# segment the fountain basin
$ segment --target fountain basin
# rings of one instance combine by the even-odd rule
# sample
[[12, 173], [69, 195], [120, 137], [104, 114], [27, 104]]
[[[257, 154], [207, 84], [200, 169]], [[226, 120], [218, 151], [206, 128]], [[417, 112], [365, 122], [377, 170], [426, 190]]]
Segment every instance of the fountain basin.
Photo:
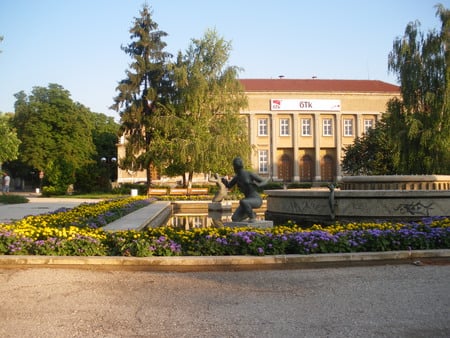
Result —
[[450, 175], [377, 175], [373, 176], [343, 176], [339, 184], [341, 190], [450, 190]]
[[272, 190], [264, 191], [267, 195], [267, 209], [265, 215], [266, 220], [273, 220], [275, 224], [281, 224], [291, 220], [303, 225], [321, 224], [325, 225], [334, 223], [338, 221], [343, 223], [352, 222], [368, 222], [380, 220], [399, 221], [408, 221], [419, 220], [425, 217], [438, 216], [450, 217], [450, 190], [341, 190], [337, 189], [333, 191], [323, 189], [319, 190], [289, 189], [291, 190]]

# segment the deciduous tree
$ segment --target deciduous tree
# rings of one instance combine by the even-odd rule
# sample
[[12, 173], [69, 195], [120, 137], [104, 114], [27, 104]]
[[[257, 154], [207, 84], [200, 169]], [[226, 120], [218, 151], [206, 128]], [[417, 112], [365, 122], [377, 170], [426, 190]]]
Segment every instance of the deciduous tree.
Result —
[[393, 49], [389, 55], [388, 62], [389, 70], [397, 75], [401, 88], [401, 99], [396, 98], [390, 101], [381, 122], [377, 124], [376, 129], [357, 139], [353, 146], [347, 147], [343, 162], [343, 169], [352, 174], [450, 174], [450, 91], [449, 87], [450, 79], [450, 47], [449, 43], [450, 35], [450, 12], [441, 5], [437, 5], [437, 12], [442, 24], [440, 32], [431, 31], [426, 35], [419, 30], [421, 24], [416, 21], [408, 24], [403, 37], [396, 39], [393, 44]]
[[15, 130], [11, 125], [10, 118], [3, 114], [0, 114], [0, 171], [2, 167], [2, 163], [13, 160], [17, 159], [19, 146], [21, 141], [19, 139]]
[[355, 139], [354, 143], [346, 147], [345, 148], [345, 155], [342, 161], [342, 168], [347, 174], [354, 175], [384, 175], [395, 174], [395, 165], [396, 161], [394, 147], [387, 136], [388, 132], [388, 127], [383, 119], [375, 125], [375, 127], [370, 129], [363, 135]]
[[171, 73], [176, 91], [173, 100], [173, 109], [171, 123], [167, 123], [167, 133], [171, 142], [162, 146], [169, 150], [169, 158], [174, 159], [167, 164], [167, 170], [182, 175], [188, 171], [190, 180], [194, 172], [231, 172], [231, 162], [234, 157], [240, 156], [246, 159], [250, 151], [246, 125], [240, 116], [240, 110], [247, 106], [247, 99], [238, 78], [239, 67], [228, 65], [231, 48], [231, 43], [218, 36], [216, 30], [207, 30], [202, 39], [194, 39], [184, 55], [179, 53], [176, 63], [172, 64]]
[[395, 40], [393, 44], [393, 49], [389, 55], [388, 65], [391, 72], [396, 73], [401, 86], [401, 100], [395, 98], [388, 106], [387, 122], [390, 128], [390, 136], [396, 145], [399, 156], [399, 161], [397, 171], [402, 174], [450, 174], [450, 112], [449, 89], [450, 77], [449, 73], [450, 57], [450, 12], [441, 5], [437, 5], [437, 12], [442, 24], [440, 32], [432, 31], [425, 35], [419, 29], [421, 24], [417, 21], [408, 24], [402, 37]]
[[29, 97], [22, 91], [16, 94], [14, 125], [18, 132], [18, 136], [21, 141], [19, 158], [21, 162], [46, 173], [45, 178], [49, 185], [60, 192], [64, 192], [70, 184], [74, 183], [76, 170], [91, 161], [95, 149], [92, 141], [91, 130], [88, 120], [89, 109], [80, 104], [72, 101], [70, 93], [61, 86], [56, 84], [51, 84], [47, 87], [34, 87]]

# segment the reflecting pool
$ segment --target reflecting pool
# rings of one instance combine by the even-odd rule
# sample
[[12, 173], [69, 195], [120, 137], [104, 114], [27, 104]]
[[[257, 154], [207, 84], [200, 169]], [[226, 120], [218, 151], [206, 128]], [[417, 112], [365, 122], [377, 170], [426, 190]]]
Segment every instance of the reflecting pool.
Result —
[[[220, 227], [224, 226], [223, 222], [231, 222], [232, 211], [211, 211], [206, 212], [202, 212], [194, 213], [196, 212], [182, 213], [173, 213], [171, 217], [167, 220], [166, 226], [170, 226], [176, 228], [183, 229], [187, 230], [195, 228]], [[264, 212], [257, 212], [256, 220], [264, 220]]]

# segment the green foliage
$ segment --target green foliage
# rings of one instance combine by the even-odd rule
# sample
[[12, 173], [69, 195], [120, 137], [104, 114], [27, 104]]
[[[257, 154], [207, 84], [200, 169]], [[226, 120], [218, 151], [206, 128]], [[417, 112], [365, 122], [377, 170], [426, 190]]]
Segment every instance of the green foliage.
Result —
[[23, 91], [16, 94], [15, 113], [13, 123], [18, 132], [18, 136], [21, 141], [19, 158], [22, 163], [39, 171], [45, 171], [45, 184], [53, 187], [57, 190], [66, 190], [69, 184], [74, 184], [76, 170], [90, 162], [95, 150], [92, 140], [90, 127], [88, 121], [89, 110], [83, 106], [71, 100], [70, 93], [61, 86], [56, 84], [51, 84], [47, 87], [34, 87], [31, 94], [27, 96]]
[[111, 108], [120, 111], [121, 121], [121, 130], [127, 138], [126, 151], [126, 157], [120, 161], [119, 166], [123, 169], [143, 169], [147, 171], [147, 183], [149, 188], [151, 181], [151, 168], [156, 156], [151, 153], [155, 136], [155, 130], [152, 120], [153, 116], [166, 102], [170, 84], [167, 78], [166, 65], [166, 59], [171, 56], [163, 50], [167, 44], [162, 40], [168, 34], [159, 30], [157, 23], [152, 20], [152, 12], [146, 3], [140, 12], [140, 17], [136, 18], [130, 32], [132, 41], [121, 49], [133, 59], [130, 65], [131, 70], [126, 71], [127, 77], [120, 82], [116, 89], [118, 93]]
[[250, 151], [246, 126], [238, 113], [248, 103], [241, 85], [237, 79], [238, 67], [227, 66], [231, 47], [230, 43], [219, 37], [215, 31], [209, 30], [202, 39], [194, 40], [184, 55], [180, 52], [175, 63], [169, 63], [170, 54], [163, 51], [166, 45], [162, 40], [167, 34], [159, 30], [157, 24], [152, 20], [150, 8], [146, 4], [130, 30], [132, 42], [122, 49], [134, 59], [127, 74], [127, 78], [121, 81], [116, 89], [119, 93], [115, 98], [112, 108], [121, 112], [121, 129], [127, 140], [125, 158], [121, 159], [119, 165], [123, 169], [143, 169], [147, 171], [148, 188], [151, 184], [151, 167], [156, 168], [162, 174], [174, 176], [188, 172], [190, 181], [194, 172], [206, 172], [211, 171], [223, 173], [232, 172], [231, 163], [232, 159], [237, 156], [248, 158]]
[[76, 180], [74, 186], [74, 190], [78, 193], [106, 192], [112, 192], [112, 185], [110, 180], [111, 174], [111, 168], [98, 162], [92, 163], [85, 166], [79, 169], [76, 173]]
[[15, 112], [13, 123], [21, 140], [19, 160], [8, 163], [8, 167], [14, 172], [16, 176], [32, 180], [34, 186], [40, 186], [38, 172], [42, 170], [45, 174], [43, 182], [49, 188], [43, 189], [43, 193], [51, 195], [65, 193], [70, 185], [74, 184], [75, 188], [82, 192], [107, 191], [111, 189], [110, 179], [116, 179], [116, 166], [106, 167], [100, 163], [100, 157], [106, 157], [110, 159], [117, 156], [116, 145], [119, 126], [114, 119], [103, 114], [93, 113], [88, 109], [80, 104], [72, 101], [69, 92], [59, 85], [51, 83], [47, 88], [34, 86], [31, 95], [27, 96], [23, 91], [16, 94]]
[[440, 32], [431, 31], [425, 36], [419, 29], [421, 24], [416, 21], [408, 24], [403, 37], [396, 39], [393, 44], [393, 48], [388, 57], [388, 66], [390, 71], [397, 74], [401, 90], [401, 99], [395, 98], [388, 102], [386, 112], [375, 128], [356, 140], [353, 144], [344, 149], [345, 153], [342, 165], [345, 172], [354, 175], [409, 174], [450, 174], [450, 69], [450, 52], [448, 48], [450, 40], [450, 12], [441, 5], [437, 5], [437, 15], [441, 19], [442, 27]]
[[[76, 171], [75, 178], [74, 188], [77, 193], [106, 192], [110, 192], [112, 188], [111, 181], [117, 180], [117, 150], [116, 146], [118, 137], [119, 126], [114, 119], [103, 114], [92, 113], [88, 115], [88, 122], [92, 131], [92, 139], [96, 150], [92, 158], [92, 162], [85, 165]], [[102, 162], [101, 158], [105, 158], [106, 162]]]
[[66, 256], [105, 256], [107, 252], [105, 247], [99, 240], [80, 235], [76, 235], [75, 238], [67, 240], [65, 239], [49, 238], [45, 240], [36, 241], [28, 245], [30, 254], [37, 255]]
[[431, 31], [426, 35], [419, 31], [420, 22], [413, 22], [407, 25], [404, 36], [395, 40], [390, 54], [388, 63], [390, 71], [396, 73], [401, 85], [402, 100], [394, 99], [388, 106], [388, 114], [386, 122], [390, 126], [388, 135], [396, 146], [398, 157], [396, 172], [400, 174], [450, 174], [450, 99], [449, 76], [450, 54], [448, 47], [450, 40], [450, 12], [441, 5], [437, 5], [437, 14], [441, 19], [442, 27], [440, 32]]
[[50, 186], [44, 186], [42, 189], [42, 195], [46, 197], [53, 196], [65, 195], [67, 191], [67, 189], [59, 186], [54, 186], [48, 185]]
[[11, 126], [10, 119], [6, 116], [0, 113], [0, 164], [9, 161], [17, 159], [18, 155], [19, 146], [21, 142], [17, 136], [15, 129]]
[[234, 157], [239, 156], [246, 158], [250, 154], [250, 150], [245, 120], [241, 119], [239, 111], [247, 106], [247, 99], [241, 85], [237, 79], [239, 68], [227, 65], [231, 49], [231, 44], [218, 36], [215, 30], [208, 30], [201, 39], [193, 39], [192, 43], [184, 55], [179, 53], [177, 61], [170, 65], [171, 73], [176, 90], [174, 99], [166, 118], [159, 119], [156, 124], [161, 133], [160, 142], [156, 144], [155, 152], [164, 155], [158, 157], [160, 166], [168, 175], [181, 175], [188, 171], [191, 177], [194, 172], [204, 172], [211, 171], [223, 174], [232, 171], [231, 164]]
[[1, 195], [0, 196], [0, 204], [16, 204], [27, 203], [30, 201], [25, 197], [20, 195], [8, 194], [3, 194]]
[[345, 155], [342, 162], [342, 168], [347, 174], [356, 175], [384, 175], [395, 174], [395, 149], [388, 136], [388, 125], [382, 120], [376, 124], [375, 128], [369, 130], [361, 137], [357, 137], [352, 145], [345, 147]]
[[[44, 184], [48, 183], [50, 187], [54, 188], [54, 192], [62, 192], [63, 195], [67, 190], [70, 184], [74, 183], [74, 170], [72, 162], [68, 162], [64, 159], [60, 159], [59, 161], [50, 161], [47, 165], [47, 169], [45, 177], [45, 182]], [[51, 189], [43, 190], [47, 192]]]

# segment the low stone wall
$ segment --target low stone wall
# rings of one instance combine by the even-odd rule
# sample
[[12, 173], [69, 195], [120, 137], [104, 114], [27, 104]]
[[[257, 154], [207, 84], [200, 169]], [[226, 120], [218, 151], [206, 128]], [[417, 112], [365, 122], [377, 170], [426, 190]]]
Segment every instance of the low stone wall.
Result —
[[385, 220], [398, 221], [406, 221], [417, 220], [431, 216], [443, 216], [450, 217], [450, 191], [400, 190], [392, 190], [388, 191], [382, 190], [341, 190], [337, 189], [333, 191], [323, 190], [313, 190], [294, 189], [290, 190], [267, 190], [267, 207], [265, 218], [269, 220], [273, 220], [275, 224], [282, 224], [290, 220], [306, 225], [319, 224], [331, 224], [337, 221], [345, 223], [352, 222]]
[[450, 190], [450, 175], [378, 175], [376, 176], [346, 176], [342, 177], [339, 186], [341, 190]]

